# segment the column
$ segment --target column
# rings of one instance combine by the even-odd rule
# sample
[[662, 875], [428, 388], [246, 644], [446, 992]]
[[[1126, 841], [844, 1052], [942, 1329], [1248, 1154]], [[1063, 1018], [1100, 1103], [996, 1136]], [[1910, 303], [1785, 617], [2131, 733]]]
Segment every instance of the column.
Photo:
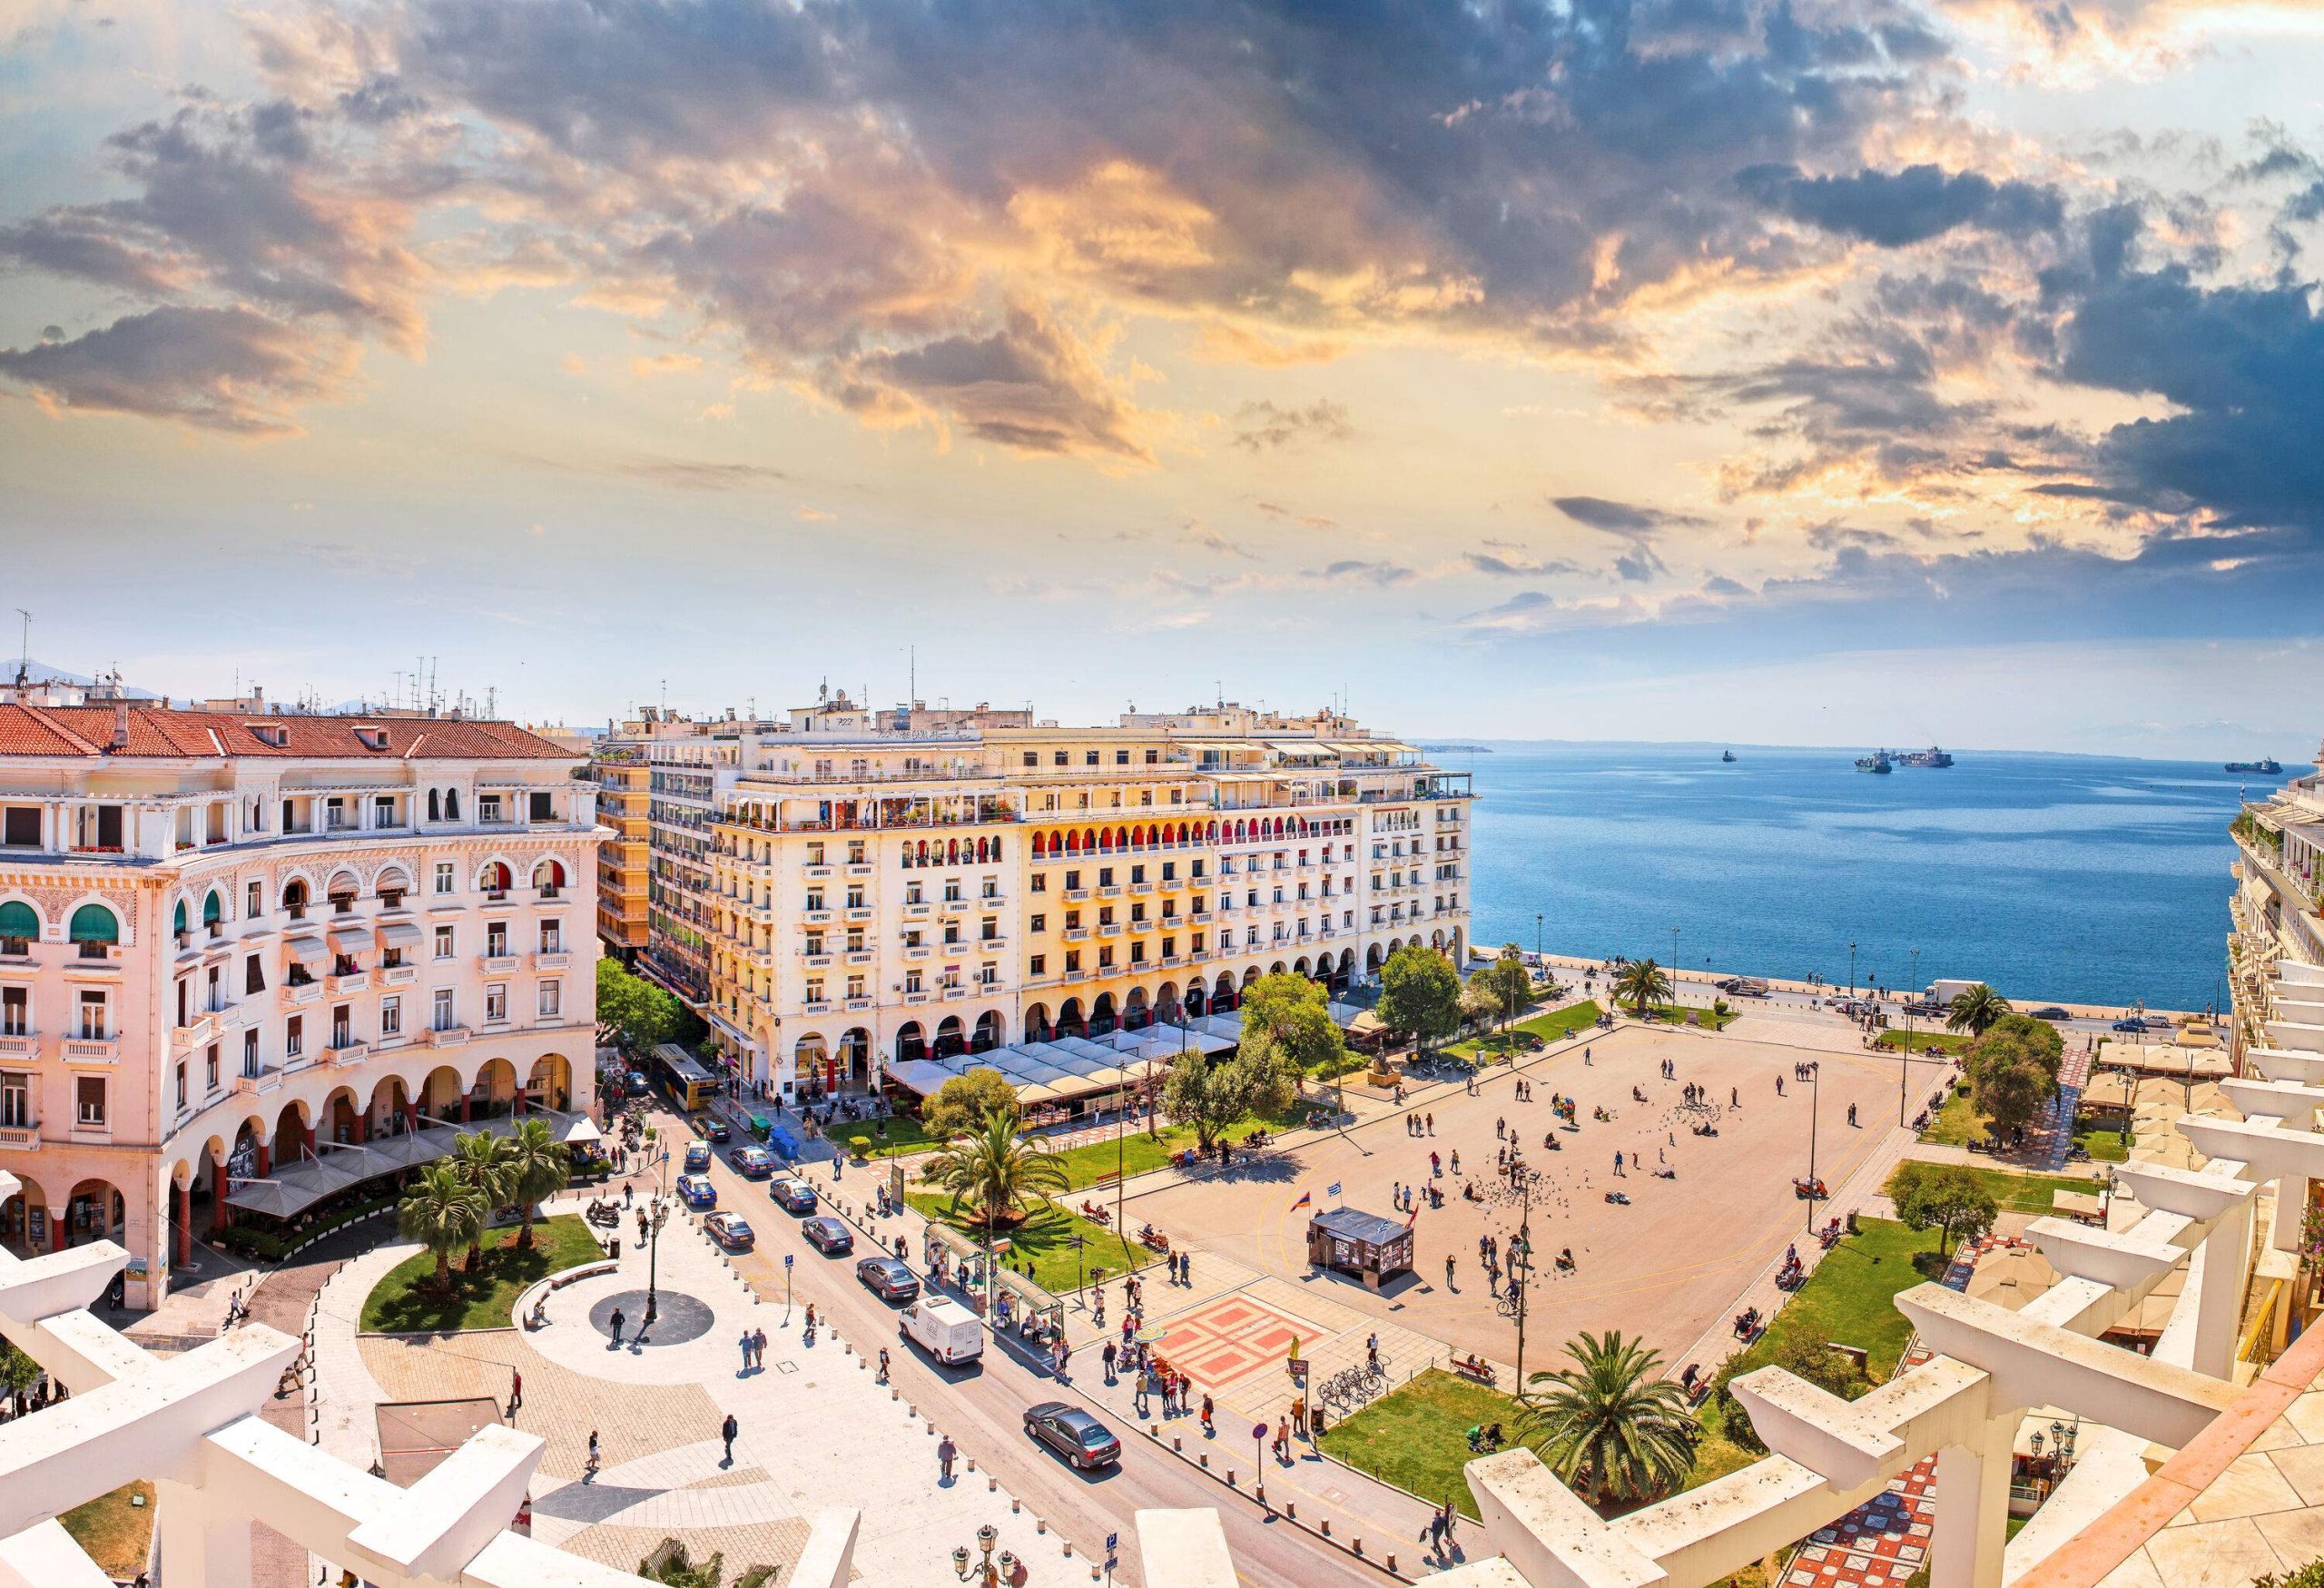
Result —
[[409, 1131], [416, 1132], [420, 1129], [419, 1106], [416, 1100], [408, 1100], [404, 1107], [407, 1128]]
[[162, 1577], [172, 1588], [245, 1588], [251, 1577], [250, 1518], [222, 1507], [219, 1497], [179, 1482], [162, 1478], [154, 1482]]
[[190, 1263], [192, 1255], [191, 1184], [172, 1186], [174, 1266], [183, 1267]]
[[2015, 1411], [1986, 1422], [1976, 1446], [1948, 1445], [1939, 1452], [1931, 1566], [1932, 1588], [2001, 1588], [2006, 1530], [2012, 1444], [2021, 1415]]
[[472, 1105], [472, 1093], [465, 1090], [460, 1094], [459, 1106], [459, 1119], [462, 1124], [471, 1123]]
[[2238, 1304], [2240, 1285], [2250, 1238], [2252, 1199], [2245, 1198], [2221, 1217], [2190, 1264], [2190, 1281], [2199, 1289], [2196, 1333], [2191, 1364], [2195, 1371], [2221, 1379], [2232, 1377], [2240, 1322]]
[[2306, 1177], [2286, 1174], [2278, 1181], [2274, 1221], [2270, 1245], [2276, 1250], [2298, 1254], [2301, 1248], [2301, 1229], [2304, 1213], [2309, 1202], [2309, 1180]]
[[52, 1237], [52, 1249], [56, 1252], [62, 1252], [67, 1249], [67, 1208], [51, 1208], [49, 1211], [50, 1226]]
[[271, 1166], [271, 1149], [266, 1139], [261, 1137], [255, 1140], [256, 1154], [255, 1166], [257, 1178], [262, 1179], [270, 1177]]
[[370, 1127], [370, 1116], [368, 1110], [355, 1116], [353, 1135], [355, 1143], [360, 1145], [368, 1142]]

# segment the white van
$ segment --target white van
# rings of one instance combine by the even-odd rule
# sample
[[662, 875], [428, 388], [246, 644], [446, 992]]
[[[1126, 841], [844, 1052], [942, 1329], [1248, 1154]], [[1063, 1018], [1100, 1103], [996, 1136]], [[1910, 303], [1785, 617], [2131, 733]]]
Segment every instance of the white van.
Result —
[[941, 1363], [957, 1366], [980, 1358], [984, 1347], [983, 1327], [975, 1315], [960, 1304], [945, 1297], [925, 1296], [902, 1309], [899, 1316], [901, 1333]]

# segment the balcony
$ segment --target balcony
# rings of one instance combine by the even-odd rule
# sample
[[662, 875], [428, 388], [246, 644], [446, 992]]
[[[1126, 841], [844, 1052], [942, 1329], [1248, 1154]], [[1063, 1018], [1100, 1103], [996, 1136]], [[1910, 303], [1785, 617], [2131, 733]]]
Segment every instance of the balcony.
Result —
[[946, 1001], [957, 1001], [964, 1000], [968, 994], [969, 989], [961, 986], [947, 986], [941, 990], [941, 999]]
[[40, 1040], [36, 1035], [28, 1032], [0, 1035], [0, 1056], [37, 1058], [40, 1048]]
[[907, 901], [903, 907], [903, 913], [907, 918], [924, 919], [931, 914], [931, 906], [924, 900]]
[[875, 956], [871, 951], [857, 950], [847, 952], [844, 957], [845, 963], [851, 966], [862, 967], [870, 965], [873, 962]]
[[346, 995], [365, 990], [369, 984], [369, 973], [360, 970], [344, 973], [335, 974], [328, 979], [327, 984], [330, 992], [335, 995]]
[[827, 953], [812, 953], [805, 956], [804, 962], [809, 969], [828, 969], [832, 963], [833, 956]]
[[1068, 902], [1080, 902], [1088, 901], [1090, 896], [1089, 889], [1066, 889], [1061, 896]]
[[369, 1045], [361, 1041], [350, 1040], [344, 1042], [332, 1042], [326, 1050], [326, 1057], [329, 1063], [334, 1066], [346, 1066], [357, 1063], [368, 1057], [370, 1051]]
[[1100, 936], [1109, 938], [1120, 936], [1124, 929], [1123, 924], [1119, 922], [1106, 922], [1099, 925], [1097, 930]]
[[512, 953], [487, 953], [479, 957], [480, 970], [487, 974], [504, 974], [512, 973], [517, 970], [521, 962], [519, 957]]
[[281, 989], [280, 1002], [283, 1008], [299, 1008], [317, 1003], [323, 995], [324, 988], [322, 982], [311, 981], [301, 984], [286, 984]]
[[844, 911], [844, 918], [848, 923], [869, 923], [873, 920], [874, 912], [869, 906], [851, 905]]
[[562, 971], [569, 968], [571, 956], [568, 951], [557, 950], [543, 950], [536, 952], [533, 957], [534, 968], [539, 972]]
[[1121, 896], [1124, 888], [1119, 884], [1105, 884], [1096, 889], [1096, 896], [1100, 899], [1114, 899]]
[[908, 960], [920, 961], [928, 959], [932, 952], [931, 946], [924, 944], [906, 945], [902, 952], [903, 957]]
[[846, 1001], [845, 1006], [848, 1011], [858, 1012], [868, 1011], [873, 1007], [873, 1001], [867, 997], [855, 997]]
[[978, 938], [974, 946], [982, 952], [998, 952], [1006, 948], [1008, 941], [1005, 937], [996, 935]]
[[462, 1024], [431, 1028], [424, 1033], [422, 1039], [426, 1045], [436, 1048], [449, 1048], [463, 1044], [469, 1041], [473, 1033], [470, 1029]]
[[119, 1038], [67, 1038], [62, 1045], [64, 1058], [67, 1063], [115, 1063], [119, 1060], [121, 1044]]
[[803, 1003], [802, 1013], [808, 1015], [821, 1015], [830, 1013], [833, 1006], [829, 1001], [816, 1001]]
[[833, 912], [827, 909], [811, 909], [803, 912], [800, 918], [803, 924], [830, 924], [833, 919]]
[[258, 1095], [273, 1090], [281, 1083], [282, 1072], [279, 1068], [262, 1066], [255, 1071], [246, 1070], [236, 1077], [234, 1087], [235, 1092], [245, 1095]]
[[908, 991], [903, 995], [903, 1001], [908, 1005], [926, 1003], [931, 995], [925, 990], [920, 991]]
[[197, 1017], [192, 1023], [172, 1027], [171, 1041], [172, 1047], [182, 1049], [197, 1047], [214, 1040], [218, 1033], [218, 1022], [213, 1015], [204, 1014]]
[[843, 866], [844, 873], [848, 878], [870, 878], [873, 873], [874, 868], [870, 863], [852, 862]]
[[803, 868], [803, 876], [812, 880], [827, 879], [832, 876], [833, 868], [828, 864], [818, 863]]
[[1064, 929], [1061, 934], [1064, 940], [1070, 942], [1078, 942], [1088, 940], [1090, 929], [1080, 927]]
[[374, 985], [383, 988], [413, 985], [417, 979], [417, 967], [410, 964], [379, 968], [373, 972]]
[[1141, 895], [1149, 894], [1155, 892], [1156, 885], [1153, 882], [1131, 882], [1128, 886], [1128, 892], [1134, 895]]
[[0, 1126], [0, 1150], [25, 1151], [37, 1151], [41, 1146], [41, 1138], [37, 1120], [20, 1126]]

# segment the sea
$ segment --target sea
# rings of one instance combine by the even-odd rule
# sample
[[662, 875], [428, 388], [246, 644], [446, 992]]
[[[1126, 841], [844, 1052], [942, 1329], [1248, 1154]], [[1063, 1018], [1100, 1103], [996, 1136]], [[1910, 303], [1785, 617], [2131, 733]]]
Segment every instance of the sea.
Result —
[[1885, 777], [1856, 771], [1855, 750], [1734, 747], [1738, 760], [1722, 764], [1718, 745], [1532, 744], [1433, 753], [1439, 766], [1472, 772], [1477, 794], [1472, 892], [1474, 942], [1482, 950], [1508, 942], [1568, 954], [1657, 958], [1688, 968], [1848, 983], [1905, 987], [1947, 978], [1984, 980], [2021, 1004], [2048, 1001], [2186, 1011], [2221, 1002], [2233, 848], [2226, 830], [2242, 798], [2262, 799], [2282, 780], [2226, 772], [2218, 764], [2024, 753], [1956, 751], [1951, 768], [1899, 768]]

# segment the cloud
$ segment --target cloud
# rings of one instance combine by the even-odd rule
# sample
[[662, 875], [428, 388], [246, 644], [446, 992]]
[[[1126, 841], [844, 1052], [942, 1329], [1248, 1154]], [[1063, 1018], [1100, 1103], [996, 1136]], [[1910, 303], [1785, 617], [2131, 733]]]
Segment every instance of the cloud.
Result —
[[1543, 577], [1580, 572], [1580, 565], [1566, 559], [1544, 559], [1529, 557], [1514, 557], [1484, 552], [1464, 553], [1463, 561], [1471, 570], [1500, 577]]
[[1633, 544], [1630, 549], [1617, 558], [1611, 567], [1620, 579], [1629, 582], [1647, 582], [1668, 571], [1667, 567], [1652, 547], [1641, 540]]
[[838, 515], [822, 508], [803, 504], [794, 508], [794, 518], [803, 522], [826, 522], [834, 520]]
[[1283, 408], [1267, 399], [1245, 402], [1236, 413], [1234, 444], [1255, 452], [1307, 441], [1335, 442], [1350, 439], [1354, 434], [1345, 405], [1325, 398], [1303, 407]]
[[655, 355], [635, 357], [631, 360], [632, 373], [641, 379], [650, 379], [667, 374], [688, 373], [701, 369], [704, 360], [698, 356], [687, 353], [670, 352]]
[[1997, 182], [1977, 172], [1947, 173], [1935, 164], [1916, 164], [1891, 173], [1867, 169], [1848, 175], [1807, 177], [1792, 166], [1763, 166], [1746, 169], [1737, 178], [1743, 192], [1766, 208], [1824, 229], [1890, 248], [1907, 246], [1962, 227], [1978, 227], [2010, 238], [2060, 229], [2065, 202], [2057, 189], [2013, 180]]
[[1609, 532], [1634, 534], [1649, 530], [1665, 521], [1666, 516], [1658, 510], [1600, 498], [1576, 495], [1551, 498], [1551, 505], [1566, 517], [1587, 527]]
[[1416, 570], [1407, 565], [1384, 560], [1339, 559], [1305, 574], [1309, 578], [1335, 583], [1365, 583], [1384, 587], [1410, 582], [1417, 577]]
[[1250, 560], [1257, 560], [1257, 553], [1227, 539], [1199, 519], [1190, 520], [1183, 527], [1182, 537], [1187, 543], [1206, 549]]
[[1282, 505], [1267, 501], [1260, 501], [1254, 504], [1260, 512], [1273, 518], [1295, 522], [1304, 528], [1323, 530], [1338, 528], [1337, 521], [1328, 517], [1316, 514], [1297, 512]]
[[290, 325], [247, 310], [163, 307], [128, 316], [68, 340], [0, 350], [0, 379], [27, 390], [51, 413], [107, 413], [170, 420], [201, 429], [261, 439], [296, 432], [295, 410], [304, 403], [344, 396], [351, 380], [359, 353], [347, 338]]
[[1001, 326], [982, 336], [955, 335], [900, 351], [874, 353], [845, 364], [834, 380], [834, 395], [858, 411], [888, 409], [898, 399], [949, 415], [981, 439], [1026, 452], [1102, 454], [1139, 463], [1152, 461], [1136, 411], [1087, 349], [1065, 328], [1032, 304], [1020, 304], [1009, 311]]

